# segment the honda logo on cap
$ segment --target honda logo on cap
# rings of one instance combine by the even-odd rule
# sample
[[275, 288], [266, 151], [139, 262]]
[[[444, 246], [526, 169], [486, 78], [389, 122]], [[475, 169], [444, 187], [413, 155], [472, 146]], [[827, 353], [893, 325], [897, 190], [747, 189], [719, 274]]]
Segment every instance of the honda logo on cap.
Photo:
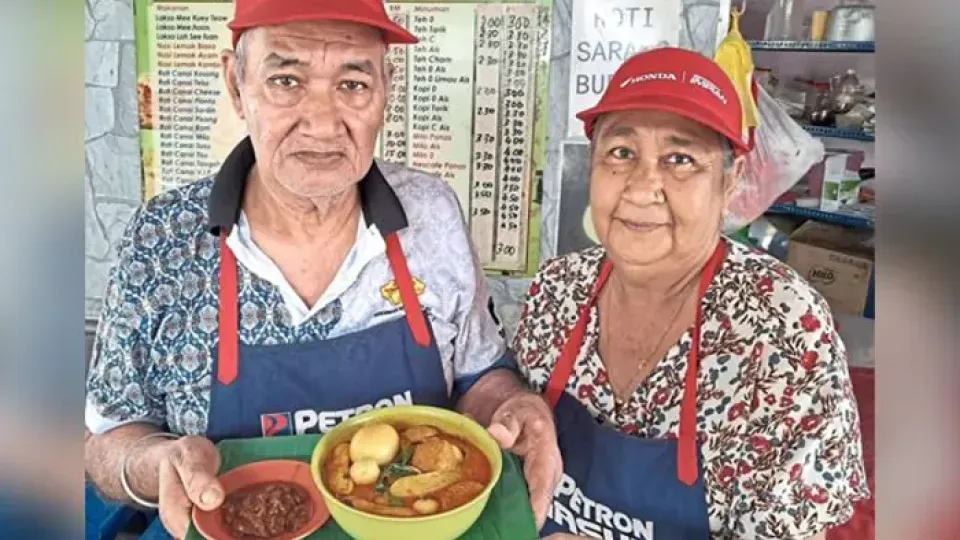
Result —
[[687, 79], [685, 71], [682, 75], [672, 72], [651, 72], [629, 77], [623, 80], [619, 86], [619, 88], [623, 89], [636, 84], [658, 81], [664, 81], [683, 82], [699, 87], [706, 90], [715, 96], [719, 101], [725, 105], [727, 104], [727, 99], [717, 85], [707, 78], [698, 74], [694, 74]]
[[625, 88], [625, 87], [640, 83], [657, 80], [662, 80], [677, 81], [678, 77], [675, 73], [665, 72], [656, 72], [654, 73], [647, 73], [640, 75], [627, 78], [621, 83], [620, 88]]

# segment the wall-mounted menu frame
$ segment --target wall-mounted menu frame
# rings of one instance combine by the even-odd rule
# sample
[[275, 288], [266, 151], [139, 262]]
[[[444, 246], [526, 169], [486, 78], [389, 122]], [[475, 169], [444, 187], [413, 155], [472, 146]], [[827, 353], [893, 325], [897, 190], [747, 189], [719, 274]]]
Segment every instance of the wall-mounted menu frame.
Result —
[[[506, 275], [532, 275], [539, 264], [540, 187], [544, 170], [551, 0], [399, 2], [387, 2], [388, 14], [421, 38], [419, 45], [392, 47], [388, 56], [395, 69], [384, 125], [379, 138], [377, 158], [432, 172], [447, 181], [456, 191], [481, 263], [488, 272]], [[220, 52], [231, 46], [227, 24], [234, 12], [230, 0], [134, 0], [137, 46], [138, 88], [145, 201], [161, 192], [214, 174], [228, 153], [247, 132], [244, 123], [236, 117], [226, 97], [220, 71]]]

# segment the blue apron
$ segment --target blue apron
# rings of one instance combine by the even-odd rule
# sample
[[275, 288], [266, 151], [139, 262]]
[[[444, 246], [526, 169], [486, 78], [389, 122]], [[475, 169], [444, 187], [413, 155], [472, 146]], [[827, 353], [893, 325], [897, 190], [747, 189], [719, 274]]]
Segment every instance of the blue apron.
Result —
[[[221, 235], [221, 248], [219, 343], [214, 365], [207, 436], [213, 440], [296, 434], [300, 432], [325, 432], [345, 418], [373, 408], [410, 403], [450, 408], [451, 402], [440, 356], [428, 321], [420, 305], [397, 235], [393, 233], [385, 237], [387, 256], [403, 302], [405, 318], [334, 339], [286, 345], [266, 346], [241, 345], [238, 338], [237, 260]], [[172, 538], [156, 518], [142, 538], [148, 540]]]
[[591, 295], [580, 309], [578, 320], [549, 379], [545, 393], [555, 412], [559, 447], [563, 458], [564, 474], [556, 490], [546, 523], [541, 530], [541, 536], [562, 532], [610, 540], [701, 540], [710, 538], [709, 519], [705, 491], [698, 465], [699, 451], [696, 439], [696, 385], [700, 346], [701, 309], [705, 292], [724, 259], [726, 246], [720, 241], [700, 278], [693, 342], [689, 354], [678, 439], [645, 439], [624, 434], [609, 426], [600, 425], [580, 402], [565, 391], [583, 342], [592, 307], [612, 268], [610, 261], [605, 261]]

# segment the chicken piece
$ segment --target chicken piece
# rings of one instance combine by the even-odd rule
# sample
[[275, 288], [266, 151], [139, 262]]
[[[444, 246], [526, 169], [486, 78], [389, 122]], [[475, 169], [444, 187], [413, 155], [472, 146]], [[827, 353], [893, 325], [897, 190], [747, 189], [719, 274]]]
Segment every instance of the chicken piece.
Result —
[[334, 448], [332, 454], [332, 461], [335, 467], [340, 467], [349, 468], [350, 461], [349, 443], [341, 443]]
[[354, 482], [347, 476], [332, 476], [330, 482], [330, 488], [336, 495], [349, 495], [353, 490], [355, 486]]
[[422, 425], [412, 427], [404, 431], [404, 435], [410, 442], [417, 443], [423, 442], [432, 437], [436, 436], [439, 432], [437, 429], [431, 426]]
[[440, 502], [441, 508], [445, 511], [464, 505], [481, 493], [485, 488], [484, 484], [474, 481], [462, 481], [452, 485], [433, 495]]
[[411, 461], [411, 465], [425, 472], [456, 469], [464, 458], [463, 453], [460, 448], [446, 440], [435, 437], [416, 445]]
[[330, 478], [329, 485], [330, 489], [337, 495], [349, 495], [353, 490], [355, 486], [349, 475], [350, 465], [350, 447], [348, 443], [342, 443], [334, 448], [330, 462], [329, 471]]

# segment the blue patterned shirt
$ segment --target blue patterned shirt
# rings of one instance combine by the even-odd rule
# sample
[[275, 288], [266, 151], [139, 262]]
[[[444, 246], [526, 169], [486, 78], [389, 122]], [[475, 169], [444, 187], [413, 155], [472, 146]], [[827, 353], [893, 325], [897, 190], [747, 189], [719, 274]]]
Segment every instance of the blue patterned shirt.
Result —
[[[207, 426], [213, 356], [218, 337], [218, 308], [217, 287], [220, 259], [217, 237], [211, 232], [208, 205], [215, 179], [210, 178], [158, 195], [136, 211], [118, 247], [118, 260], [109, 278], [92, 357], [87, 386], [86, 425], [93, 433], [101, 433], [130, 422], [151, 422], [182, 434], [204, 434]], [[498, 327], [488, 310], [489, 294], [453, 190], [439, 178], [407, 168], [378, 162], [377, 167], [401, 204], [409, 225], [398, 233], [423, 306], [433, 327], [449, 388], [463, 391], [485, 371], [511, 363]], [[260, 345], [301, 343], [346, 335], [404, 316], [386, 256], [381, 246], [380, 251], [349, 265], [353, 252], [338, 274], [351, 273], [342, 293], [316, 309], [301, 322], [294, 321], [277, 285], [247, 267], [239, 254], [239, 336], [242, 343]], [[236, 241], [237, 227], [230, 234], [230, 241]]]

